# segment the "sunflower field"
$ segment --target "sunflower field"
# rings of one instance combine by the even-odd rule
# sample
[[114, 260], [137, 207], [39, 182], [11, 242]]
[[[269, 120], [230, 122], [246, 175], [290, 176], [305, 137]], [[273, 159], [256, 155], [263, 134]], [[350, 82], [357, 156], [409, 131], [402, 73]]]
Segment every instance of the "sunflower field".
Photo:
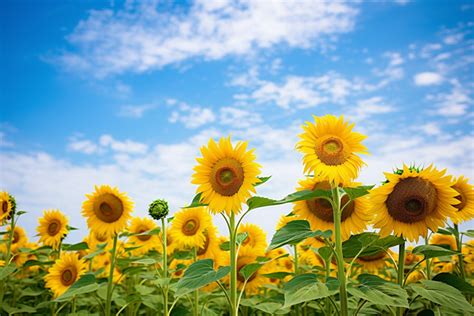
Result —
[[[400, 168], [381, 174], [378, 185], [357, 183], [358, 174], [365, 164], [360, 155], [369, 154], [363, 143], [366, 136], [354, 131], [354, 125], [341, 117], [324, 115], [304, 124], [295, 149], [302, 154], [304, 174], [295, 191], [282, 198], [270, 198], [257, 195], [258, 186], [271, 186], [271, 177], [262, 175], [254, 149], [249, 149], [247, 142], [232, 143], [230, 137], [212, 140], [200, 148], [201, 156], [197, 157], [191, 181], [196, 187], [195, 197], [189, 204], [171, 215], [165, 198], [149, 202], [149, 217], [133, 217], [134, 202], [127, 194], [110, 185], [98, 185], [85, 196], [81, 211], [89, 230], [81, 243], [68, 243], [68, 234], [74, 226], [59, 209], [46, 210], [38, 221], [36, 241], [30, 241], [27, 232], [20, 226], [27, 213], [19, 208], [12, 192], [0, 191], [0, 315], [232, 315], [344, 315], [474, 315], [474, 230], [461, 231], [460, 224], [474, 218], [474, 187], [462, 176], [455, 178], [440, 166], [424, 166], [400, 164]], [[292, 210], [280, 219], [273, 236], [269, 236], [256, 224], [243, 221], [249, 212], [263, 212], [262, 208], [280, 205]], [[228, 230], [221, 235], [213, 222], [217, 216], [224, 219]]]

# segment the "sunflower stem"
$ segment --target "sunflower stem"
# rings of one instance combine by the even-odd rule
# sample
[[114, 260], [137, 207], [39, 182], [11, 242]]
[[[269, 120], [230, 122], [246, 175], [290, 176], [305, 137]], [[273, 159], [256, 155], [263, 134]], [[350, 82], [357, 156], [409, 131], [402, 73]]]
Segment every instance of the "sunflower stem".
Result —
[[[200, 291], [196, 290], [194, 292], [194, 316], [199, 316], [199, 292]], [[195, 246], [193, 249], [193, 256], [194, 262], [197, 262], [197, 249]]]
[[[168, 278], [167, 254], [167, 241], [166, 228], [165, 217], [161, 218], [162, 230], [163, 252], [162, 256], [163, 274], [164, 279]], [[162, 286], [163, 297], [164, 315], [168, 316], [168, 287], [169, 286], [166, 285]]]
[[[398, 272], [398, 276], [397, 280], [400, 287], [403, 287], [404, 281], [404, 273], [405, 253], [405, 240], [403, 243], [399, 245]], [[397, 307], [397, 315], [399, 316], [403, 316], [404, 311], [403, 307]]]
[[457, 248], [458, 248], [457, 251], [459, 252], [458, 257], [458, 262], [459, 266], [460, 274], [463, 280], [466, 281], [466, 277], [465, 272], [464, 263], [462, 251], [462, 235], [460, 234], [458, 224], [454, 224], [455, 235]]
[[[297, 244], [293, 245], [294, 253], [294, 274], [295, 276], [298, 275], [298, 255]], [[299, 316], [299, 308], [298, 303], [295, 307], [296, 316]]]
[[107, 291], [106, 302], [105, 310], [106, 316], [110, 316], [111, 314], [111, 306], [113, 287], [113, 276], [115, 265], [115, 258], [117, 245], [118, 235], [119, 234], [115, 234], [114, 237], [113, 242], [113, 246], [111, 254], [111, 261], [108, 279]]
[[[10, 263], [11, 250], [11, 246], [14, 234], [15, 222], [15, 218], [14, 216], [15, 214], [12, 210], [11, 215], [11, 219], [9, 236], [7, 246], [7, 253], [5, 259], [5, 266], [9, 265]], [[2, 282], [0, 286], [0, 306], [4, 305], [3, 304], [3, 299], [4, 295], [5, 287], [7, 283], [5, 279], [4, 281], [6, 282]]]
[[230, 291], [231, 307], [230, 305], [231, 311], [231, 316], [238, 316], [237, 295], [237, 275], [236, 246], [235, 215], [232, 211], [229, 217], [229, 227], [230, 249], [230, 263], [231, 269], [230, 274]]
[[340, 284], [340, 294], [339, 292], [341, 308], [340, 311], [340, 315], [344, 316], [348, 316], [348, 303], [347, 296], [346, 279], [344, 262], [343, 258], [341, 228], [341, 219], [342, 215], [341, 202], [341, 198], [340, 193], [337, 186], [332, 188], [333, 207], [334, 207], [333, 215], [335, 228], [335, 246], [336, 250], [337, 270], [338, 279]]

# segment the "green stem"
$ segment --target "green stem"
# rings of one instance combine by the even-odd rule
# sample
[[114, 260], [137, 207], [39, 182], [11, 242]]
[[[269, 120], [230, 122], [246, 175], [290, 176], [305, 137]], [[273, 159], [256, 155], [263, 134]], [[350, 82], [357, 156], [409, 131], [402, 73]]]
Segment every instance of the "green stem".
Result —
[[[5, 266], [9, 265], [10, 263], [11, 250], [11, 246], [14, 234], [15, 222], [15, 215], [13, 211], [11, 213], [11, 219], [9, 236], [7, 246], [7, 254], [5, 258]], [[5, 287], [7, 283], [7, 280], [3, 280], [6, 282], [2, 282], [0, 286], [0, 310], [2, 310], [1, 306], [3, 306], [3, 299], [4, 295]]]
[[[295, 276], [298, 275], [298, 255], [297, 244], [293, 245], [294, 253], [294, 272]], [[296, 316], [299, 316], [299, 306], [297, 305], [295, 305], [295, 308]]]
[[[194, 309], [194, 316], [199, 316], [199, 292], [200, 291], [196, 290], [194, 292], [194, 305], [193, 303]], [[193, 252], [193, 257], [195, 263], [197, 260], [197, 249], [198, 248], [194, 247]]]
[[235, 214], [232, 212], [229, 219], [229, 226], [230, 248], [230, 264], [231, 268], [230, 275], [230, 287], [231, 311], [230, 316], [238, 316], [237, 295], [237, 259], [236, 249], [235, 218]]
[[340, 294], [339, 292], [341, 309], [340, 310], [340, 315], [344, 316], [348, 316], [348, 304], [346, 282], [345, 268], [344, 263], [342, 247], [341, 217], [342, 217], [341, 203], [341, 199], [337, 185], [336, 187], [332, 189], [333, 201], [333, 214], [335, 229], [335, 246], [336, 250], [337, 270], [338, 279], [340, 283]]
[[[399, 245], [399, 251], [398, 270], [398, 278], [397, 280], [400, 287], [403, 287], [404, 281], [404, 273], [405, 253], [405, 240], [403, 243]], [[403, 307], [397, 307], [397, 314], [398, 316], [402, 316], [404, 311]]]
[[105, 310], [106, 316], [110, 316], [111, 314], [111, 306], [113, 287], [113, 277], [115, 266], [115, 260], [116, 250], [117, 246], [118, 234], [115, 234], [113, 242], [113, 246], [111, 256], [111, 261], [108, 279], [107, 291], [106, 302]]
[[[325, 261], [325, 282], [327, 282], [330, 276], [330, 272], [331, 266], [330, 268], [332, 254]], [[329, 296], [325, 299], [326, 315], [332, 315], [332, 307]]]
[[[163, 276], [166, 280], [168, 277], [168, 273], [167, 252], [167, 243], [166, 226], [165, 219], [164, 217], [161, 219], [162, 229], [163, 253], [162, 256]], [[163, 285], [162, 289], [163, 295], [164, 315], [168, 316], [168, 285], [166, 284], [167, 285]]]
[[458, 224], [454, 224], [456, 242], [458, 250], [457, 248], [458, 253], [459, 251], [458, 257], [460, 274], [463, 280], [466, 281], [466, 277], [465, 273], [464, 262], [462, 252], [462, 235], [460, 234]]
[[76, 312], [76, 296], [73, 296], [72, 301], [72, 305], [71, 310], [72, 314], [75, 314]]

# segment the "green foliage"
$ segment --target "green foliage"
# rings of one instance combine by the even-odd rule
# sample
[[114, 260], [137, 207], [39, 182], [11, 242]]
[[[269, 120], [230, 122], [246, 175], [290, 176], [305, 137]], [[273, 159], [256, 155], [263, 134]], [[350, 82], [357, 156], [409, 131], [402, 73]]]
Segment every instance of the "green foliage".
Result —
[[324, 231], [319, 230], [313, 231], [311, 230], [309, 222], [305, 220], [295, 220], [288, 223], [274, 234], [269, 249], [275, 249], [289, 244], [292, 245], [296, 244], [308, 238], [313, 237], [330, 238], [332, 232], [330, 230]]
[[247, 204], [249, 209], [250, 210], [263, 207], [279, 205], [296, 202], [298, 201], [309, 200], [316, 198], [331, 198], [331, 191], [327, 190], [318, 190], [320, 189], [312, 191], [310, 190], [305, 190], [299, 191], [292, 193], [280, 200], [276, 200], [264, 197], [255, 196], [247, 200]]
[[412, 250], [413, 255], [414, 254], [421, 254], [427, 259], [438, 257], [449, 256], [457, 254], [457, 252], [451, 250], [446, 248], [434, 245], [421, 245], [416, 247]]
[[474, 287], [470, 284], [466, 282], [462, 279], [455, 275], [451, 273], [438, 273], [433, 279], [433, 281], [437, 281], [442, 282], [451, 286], [466, 294], [473, 295], [474, 295]]
[[365, 232], [360, 234], [351, 236], [348, 240], [343, 243], [343, 254], [345, 258], [353, 258], [357, 256], [371, 256], [395, 246], [399, 245], [404, 242], [403, 238], [398, 237], [394, 236], [389, 236], [381, 238], [375, 233], [369, 232]]
[[75, 296], [92, 292], [95, 292], [98, 288], [98, 284], [96, 283], [96, 279], [94, 275], [90, 273], [84, 275], [77, 281], [64, 293], [54, 301], [61, 302], [66, 301], [71, 299]]
[[259, 182], [254, 185], [255, 187], [263, 184], [267, 182], [272, 176], [267, 176], [263, 177], [256, 177], [261, 181]]
[[327, 285], [319, 281], [316, 274], [303, 274], [296, 276], [284, 285], [283, 289], [284, 291], [285, 302], [284, 306], [287, 307], [309, 301], [326, 297], [333, 295], [337, 292], [337, 287], [335, 288], [329, 289]]
[[196, 194], [193, 199], [190, 205], [182, 208], [191, 208], [203, 206], [205, 206], [209, 205], [201, 202], [202, 195], [201, 191], [200, 193]]
[[352, 188], [351, 187], [343, 188], [343, 191], [347, 194], [350, 199], [350, 200], [354, 200], [358, 198], [366, 195], [370, 193], [369, 192], [374, 186], [375, 185], [372, 185], [368, 186], [360, 186]]

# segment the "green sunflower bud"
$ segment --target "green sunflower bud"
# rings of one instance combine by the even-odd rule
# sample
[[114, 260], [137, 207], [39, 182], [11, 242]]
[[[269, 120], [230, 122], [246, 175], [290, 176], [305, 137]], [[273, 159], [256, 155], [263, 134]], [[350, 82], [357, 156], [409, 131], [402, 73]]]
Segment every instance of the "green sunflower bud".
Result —
[[149, 214], [153, 219], [158, 220], [159, 220], [167, 216], [169, 212], [169, 207], [167, 201], [161, 199], [157, 199], [149, 205]]

